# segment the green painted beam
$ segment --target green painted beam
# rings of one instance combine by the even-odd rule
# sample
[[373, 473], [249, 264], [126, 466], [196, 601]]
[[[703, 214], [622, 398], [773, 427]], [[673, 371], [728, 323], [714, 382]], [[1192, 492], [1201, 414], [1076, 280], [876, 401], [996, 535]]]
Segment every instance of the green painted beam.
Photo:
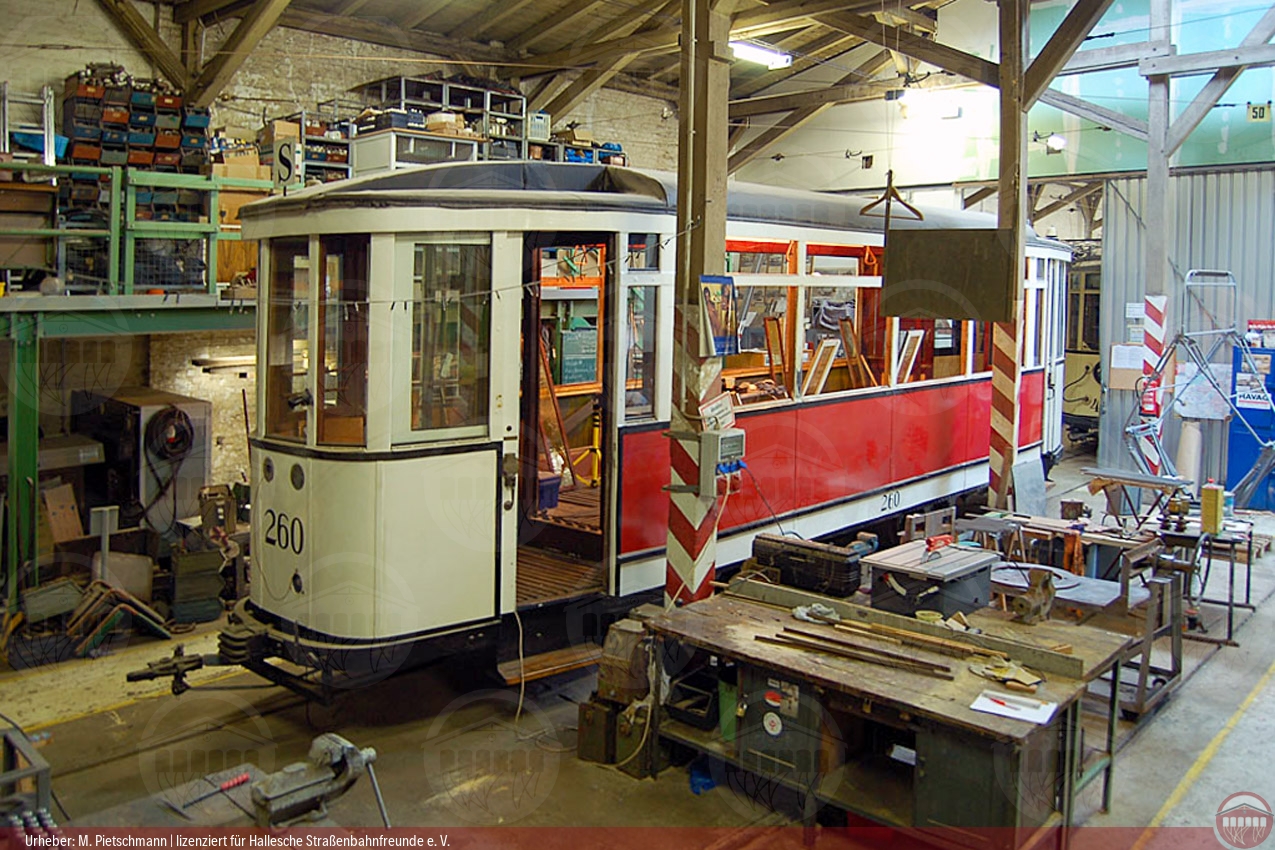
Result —
[[7, 609], [11, 614], [17, 610], [18, 578], [23, 565], [36, 560], [37, 544], [35, 535], [38, 483], [39, 350], [40, 314], [12, 315], [8, 327], [11, 349], [8, 383], [8, 408], [7, 459], [8, 479], [6, 521]]
[[41, 314], [41, 337], [46, 338], [86, 337], [119, 334], [146, 334], [241, 330], [255, 329], [255, 305], [242, 305], [232, 310], [226, 307], [173, 307], [151, 310], [89, 311], [62, 311]]

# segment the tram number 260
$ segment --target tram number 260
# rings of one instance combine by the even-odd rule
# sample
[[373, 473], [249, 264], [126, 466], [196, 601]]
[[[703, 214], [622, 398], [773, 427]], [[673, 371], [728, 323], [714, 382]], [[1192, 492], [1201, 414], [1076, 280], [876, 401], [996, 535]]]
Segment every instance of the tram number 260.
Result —
[[291, 517], [285, 513], [276, 512], [272, 509], [266, 509], [266, 526], [264, 540], [266, 544], [300, 555], [304, 548], [304, 541], [305, 535], [303, 521], [298, 517]]
[[883, 512], [891, 511], [899, 508], [901, 504], [901, 492], [898, 490], [894, 490], [881, 494], [882, 501], [880, 510]]

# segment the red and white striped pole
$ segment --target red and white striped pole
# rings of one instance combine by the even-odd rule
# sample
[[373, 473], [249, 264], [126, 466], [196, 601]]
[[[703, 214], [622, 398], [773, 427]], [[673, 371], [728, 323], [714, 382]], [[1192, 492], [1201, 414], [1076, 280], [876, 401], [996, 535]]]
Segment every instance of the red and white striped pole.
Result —
[[[1165, 339], [1167, 296], [1147, 294], [1144, 299], [1143, 376], [1152, 375], [1159, 364], [1165, 349]], [[1139, 401], [1144, 421], [1156, 420], [1156, 440], [1146, 433], [1139, 437], [1139, 448], [1150, 474], [1158, 475], [1162, 467], [1162, 459], [1155, 446], [1162, 430], [1162, 422], [1159, 418], [1161, 413], [1163, 389], [1159, 380], [1151, 381], [1148, 377]]]
[[719, 392], [721, 360], [705, 356], [701, 347], [701, 275], [720, 275], [725, 271], [727, 144], [730, 54], [728, 48], [732, 0], [685, 0], [682, 11], [677, 260], [670, 448], [671, 472], [665, 601], [693, 601], [710, 595], [715, 570], [718, 503], [716, 492], [698, 493], [700, 414], [701, 403]]
[[1019, 342], [1021, 335], [1019, 329], [1023, 320], [1023, 311], [1018, 309], [1016, 322], [993, 324], [992, 339], [992, 403], [991, 408], [989, 506], [1000, 509], [1009, 508], [1008, 498], [1013, 466], [1017, 455], [1017, 438], [1020, 408], [1018, 402], [1021, 380]]

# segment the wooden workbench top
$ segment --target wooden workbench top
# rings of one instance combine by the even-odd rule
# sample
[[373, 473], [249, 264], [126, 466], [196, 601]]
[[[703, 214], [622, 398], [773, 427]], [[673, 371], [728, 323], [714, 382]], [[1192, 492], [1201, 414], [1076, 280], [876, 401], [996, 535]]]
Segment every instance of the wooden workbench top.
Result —
[[[1004, 691], [1002, 686], [969, 672], [972, 659], [960, 659], [922, 649], [858, 637], [832, 628], [798, 621], [785, 608], [723, 594], [656, 616], [648, 623], [655, 632], [724, 657], [795, 676], [850, 697], [891, 706], [901, 711], [1005, 741], [1023, 741], [1037, 728], [1036, 724], [971, 710], [969, 706], [983, 690]], [[1050, 622], [1028, 627], [1013, 623], [990, 610], [970, 615], [971, 625], [1043, 648], [1068, 642], [1083, 659], [1086, 677], [1110, 664], [1132, 639], [1089, 627]], [[775, 636], [787, 626], [814, 632], [824, 631], [838, 638], [949, 666], [955, 679], [949, 681], [906, 670], [757, 641], [756, 636]], [[1047, 674], [1035, 697], [1059, 703], [1059, 711], [1084, 693], [1085, 680]], [[961, 633], [951, 632], [951, 640], [961, 640]], [[838, 601], [838, 610], [848, 604]]]

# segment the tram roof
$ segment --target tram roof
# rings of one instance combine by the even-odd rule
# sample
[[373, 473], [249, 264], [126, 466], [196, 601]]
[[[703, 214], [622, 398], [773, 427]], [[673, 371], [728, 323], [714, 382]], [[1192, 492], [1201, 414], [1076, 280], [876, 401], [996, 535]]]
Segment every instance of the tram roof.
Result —
[[[427, 205], [448, 208], [501, 207], [607, 210], [672, 214], [677, 210], [677, 176], [672, 173], [598, 164], [574, 164], [531, 161], [486, 161], [429, 165], [341, 181], [305, 189], [246, 205], [241, 214], [248, 219], [334, 208]], [[863, 215], [860, 211], [872, 198], [784, 188], [769, 185], [732, 181], [728, 186], [728, 215], [729, 219], [861, 231], [880, 231], [884, 223], [880, 215]], [[921, 207], [925, 220], [916, 220], [903, 211], [891, 218], [891, 229], [986, 229], [996, 227], [996, 217], [985, 213]], [[1066, 244], [1042, 238], [1028, 227], [1027, 241], [1064, 248]]]

